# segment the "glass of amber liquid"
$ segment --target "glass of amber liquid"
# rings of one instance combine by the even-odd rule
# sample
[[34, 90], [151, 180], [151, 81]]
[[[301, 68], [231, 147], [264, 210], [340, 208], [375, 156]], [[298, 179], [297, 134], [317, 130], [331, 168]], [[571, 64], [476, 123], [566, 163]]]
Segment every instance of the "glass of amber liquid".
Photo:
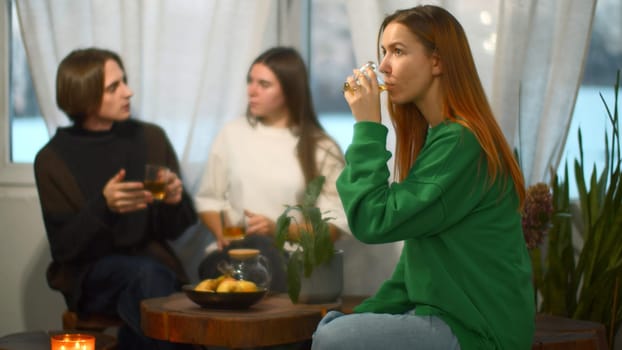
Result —
[[386, 90], [386, 86], [382, 77], [382, 73], [378, 72], [376, 63], [372, 62], [373, 61], [369, 61], [363, 65], [359, 68], [359, 70], [365, 77], [369, 79], [369, 77], [366, 72], [368, 68], [372, 68], [371, 69], [376, 75], [377, 80], [380, 91], [384, 91]]
[[245, 225], [244, 214], [238, 211], [231, 209], [225, 209], [220, 211], [220, 219], [222, 227], [223, 233], [223, 238], [227, 240], [240, 240], [244, 238], [245, 230]]
[[147, 164], [145, 167], [145, 177], [143, 182], [145, 189], [151, 192], [154, 200], [163, 200], [166, 195], [166, 188], [167, 182], [169, 175], [170, 170], [166, 166], [153, 164]]

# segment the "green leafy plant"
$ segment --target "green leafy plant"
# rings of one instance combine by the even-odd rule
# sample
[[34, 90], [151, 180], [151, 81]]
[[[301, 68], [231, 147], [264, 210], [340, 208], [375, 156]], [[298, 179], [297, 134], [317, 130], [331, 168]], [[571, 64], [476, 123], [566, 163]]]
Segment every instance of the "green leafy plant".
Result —
[[[579, 195], [578, 202], [580, 210], [573, 210], [568, 192], [568, 164], [565, 165], [563, 178], [554, 174], [552, 183], [554, 208], [553, 226], [543, 247], [536, 247], [532, 252], [535, 285], [541, 297], [540, 311], [547, 313], [578, 319], [595, 321], [608, 326], [608, 342], [612, 347], [616, 329], [620, 327], [622, 316], [620, 282], [622, 271], [622, 190], [618, 96], [620, 80], [620, 71], [618, 70], [614, 89], [613, 111], [600, 93], [612, 130], [612, 138], [605, 130], [605, 167], [600, 173], [592, 166], [591, 175], [586, 180], [581, 131], [578, 132], [579, 158], [574, 161], [575, 176]], [[572, 229], [574, 221], [582, 242], [577, 243], [573, 242]]]
[[[325, 176], [320, 176], [313, 179], [306, 188], [302, 204], [294, 205], [287, 205], [284, 211], [277, 220], [276, 244], [279, 249], [283, 250], [286, 242], [295, 243], [295, 250], [291, 252], [287, 265], [288, 294], [292, 302], [296, 303], [300, 294], [302, 274], [308, 278], [316, 267], [330, 262], [334, 254], [334, 246], [330, 236], [328, 221], [334, 218], [325, 216], [315, 204], [325, 181]], [[290, 226], [294, 223], [297, 233], [293, 238], [290, 234]], [[300, 215], [291, 215], [296, 213]]]

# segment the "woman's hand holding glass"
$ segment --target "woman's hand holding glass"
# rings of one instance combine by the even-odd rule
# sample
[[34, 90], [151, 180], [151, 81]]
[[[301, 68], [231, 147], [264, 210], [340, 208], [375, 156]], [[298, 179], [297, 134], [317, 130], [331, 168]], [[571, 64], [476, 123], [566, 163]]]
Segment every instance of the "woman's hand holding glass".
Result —
[[256, 234], [260, 235], [271, 236], [275, 234], [276, 230], [276, 223], [272, 220], [262, 215], [258, 214], [245, 210], [246, 222], [246, 234]]
[[381, 89], [376, 73], [373, 68], [376, 65], [367, 64], [359, 69], [353, 70], [353, 75], [347, 77], [344, 87], [344, 96], [354, 116], [357, 121], [368, 121], [380, 123], [381, 119], [380, 106], [380, 92], [384, 89]]

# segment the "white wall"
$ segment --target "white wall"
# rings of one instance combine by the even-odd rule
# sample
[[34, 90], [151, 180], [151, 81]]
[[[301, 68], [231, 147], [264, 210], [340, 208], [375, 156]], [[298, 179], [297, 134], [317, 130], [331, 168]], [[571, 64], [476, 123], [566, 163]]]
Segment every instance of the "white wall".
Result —
[[53, 330], [62, 328], [61, 319], [62, 312], [65, 308], [65, 304], [61, 294], [50, 289], [47, 284], [45, 277], [45, 271], [48, 264], [51, 260], [37, 195], [34, 186], [20, 187], [12, 187], [0, 186], [0, 230], [2, 237], [0, 248], [0, 314], [0, 336], [12, 333], [30, 330]]

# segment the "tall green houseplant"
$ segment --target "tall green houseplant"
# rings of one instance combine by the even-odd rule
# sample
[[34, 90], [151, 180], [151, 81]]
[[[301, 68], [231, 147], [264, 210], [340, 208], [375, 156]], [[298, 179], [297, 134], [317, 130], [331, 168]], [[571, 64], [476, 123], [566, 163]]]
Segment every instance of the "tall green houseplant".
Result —
[[[319, 266], [330, 262], [334, 254], [334, 246], [330, 236], [328, 221], [333, 218], [324, 215], [315, 204], [325, 181], [325, 176], [318, 176], [307, 185], [302, 204], [294, 205], [287, 205], [284, 211], [279, 217], [276, 224], [277, 228], [275, 243], [280, 250], [284, 250], [285, 241], [295, 243], [296, 248], [290, 255], [287, 266], [288, 295], [295, 304], [298, 300], [301, 288], [302, 278], [301, 273], [306, 277], [310, 277], [314, 269]], [[293, 221], [297, 228], [297, 237], [291, 238], [289, 228]], [[299, 213], [300, 217], [290, 215], [295, 212]]]
[[[613, 110], [600, 94], [601, 98], [610, 123], [612, 127], [612, 137], [605, 130], [605, 165], [603, 170], [599, 173], [594, 164], [589, 178], [585, 178], [586, 165], [583, 159], [583, 143], [580, 129], [578, 133], [579, 158], [574, 160], [574, 168], [579, 197], [578, 202], [580, 212], [572, 211], [569, 195], [568, 176], [568, 164], [565, 165], [563, 177], [554, 176], [552, 186], [555, 211], [552, 228], [549, 232], [545, 245], [532, 251], [535, 286], [541, 297], [540, 312], [578, 319], [595, 321], [606, 325], [608, 332], [608, 341], [612, 346], [616, 330], [620, 327], [622, 316], [621, 290], [622, 266], [622, 188], [618, 96], [620, 84], [620, 71], [618, 71], [614, 88]], [[573, 221], [577, 227], [582, 243], [576, 244], [573, 240], [572, 231]]]

